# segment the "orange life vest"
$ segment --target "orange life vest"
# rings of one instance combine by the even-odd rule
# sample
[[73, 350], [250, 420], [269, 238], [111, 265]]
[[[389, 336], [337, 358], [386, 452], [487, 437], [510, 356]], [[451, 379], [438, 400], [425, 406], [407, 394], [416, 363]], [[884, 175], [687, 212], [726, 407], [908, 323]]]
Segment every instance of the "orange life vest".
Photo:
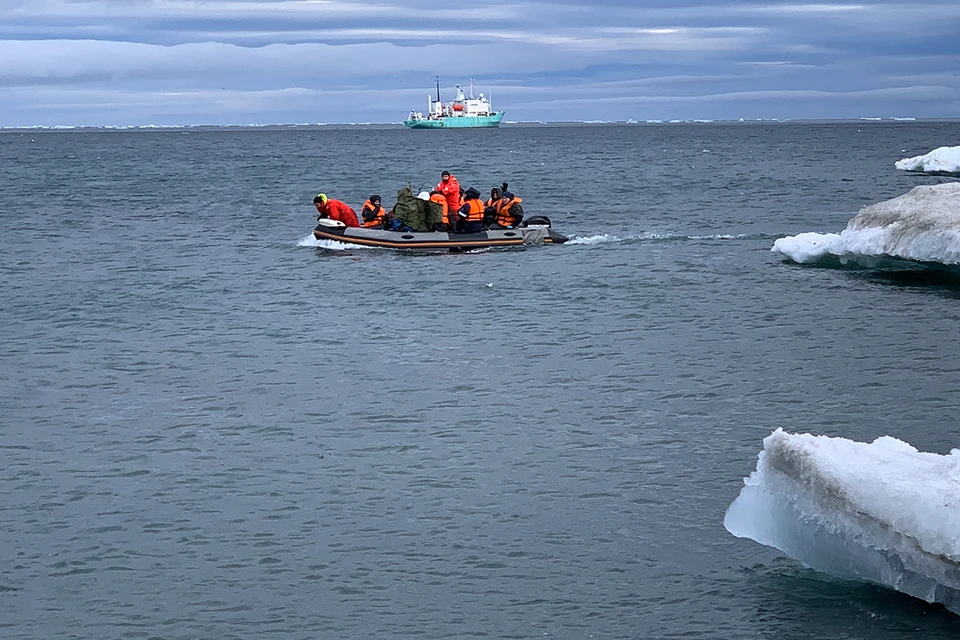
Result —
[[484, 205], [482, 201], [477, 198], [474, 199], [466, 200], [463, 204], [469, 207], [466, 213], [466, 222], [483, 222]]
[[501, 200], [496, 207], [497, 213], [495, 221], [498, 225], [505, 227], [510, 227], [517, 223], [517, 216], [510, 213], [510, 210], [514, 204], [519, 204], [523, 198], [515, 197], [510, 200]]
[[[370, 200], [366, 200], [361, 211], [361, 219], [364, 219], [362, 226], [365, 227], [375, 227], [383, 225], [386, 220], [386, 213], [382, 206], [378, 205], [373, 205]], [[368, 221], [363, 218], [365, 213], [377, 211], [375, 217]]]
[[486, 207], [492, 207], [496, 208], [498, 203], [500, 202], [500, 199], [496, 199], [490, 198], [484, 203]]
[[450, 220], [448, 218], [448, 205], [447, 201], [445, 197], [442, 193], [437, 193], [430, 196], [430, 200], [439, 204], [442, 206], [442, 217], [444, 224], [450, 224]]

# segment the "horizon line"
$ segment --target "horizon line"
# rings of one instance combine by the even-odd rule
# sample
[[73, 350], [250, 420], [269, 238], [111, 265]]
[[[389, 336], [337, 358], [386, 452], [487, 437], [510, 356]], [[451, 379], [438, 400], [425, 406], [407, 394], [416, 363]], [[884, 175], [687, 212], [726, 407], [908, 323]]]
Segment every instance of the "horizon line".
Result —
[[[645, 125], [678, 124], [747, 124], [770, 123], [833, 123], [848, 122], [866, 123], [945, 122], [960, 121], [960, 117], [864, 117], [851, 118], [755, 118], [721, 119], [699, 118], [692, 119], [602, 120], [597, 119], [583, 120], [549, 120], [505, 121], [500, 125], [508, 127], [512, 125], [529, 126], [572, 125]], [[392, 122], [328, 122], [306, 123], [227, 123], [171, 124], [77, 125], [26, 125], [0, 126], [0, 131], [101, 129], [112, 130], [211, 128], [304, 128], [327, 127], [388, 127], [404, 128], [404, 121]], [[485, 129], [495, 129], [498, 127], [481, 127]]]

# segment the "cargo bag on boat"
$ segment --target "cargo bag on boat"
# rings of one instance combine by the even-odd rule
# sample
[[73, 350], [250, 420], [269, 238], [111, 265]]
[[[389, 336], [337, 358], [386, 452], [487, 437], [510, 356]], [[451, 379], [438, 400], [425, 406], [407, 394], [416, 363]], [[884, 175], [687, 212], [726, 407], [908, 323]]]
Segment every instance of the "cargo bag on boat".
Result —
[[435, 202], [422, 200], [414, 196], [410, 187], [404, 187], [398, 191], [397, 202], [393, 210], [395, 218], [414, 231], [423, 232], [432, 231], [435, 225], [442, 222], [442, 206]]

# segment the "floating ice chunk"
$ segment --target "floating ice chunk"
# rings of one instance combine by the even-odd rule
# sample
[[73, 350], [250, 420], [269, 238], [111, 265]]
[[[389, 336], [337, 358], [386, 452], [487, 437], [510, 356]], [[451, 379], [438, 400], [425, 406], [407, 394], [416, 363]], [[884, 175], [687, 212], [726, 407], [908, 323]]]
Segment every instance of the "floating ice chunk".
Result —
[[814, 263], [823, 260], [826, 256], [831, 255], [834, 244], [840, 238], [840, 234], [824, 234], [809, 232], [776, 240], [772, 251], [778, 252], [798, 263]]
[[865, 207], [848, 222], [846, 229], [839, 234], [805, 233], [776, 240], [771, 250], [800, 263], [822, 262], [828, 257], [843, 263], [855, 262], [868, 267], [877, 266], [877, 259], [887, 258], [945, 265], [960, 265], [960, 183], [953, 183], [916, 187], [909, 192], [896, 198]]
[[756, 470], [745, 481], [745, 486], [725, 514], [724, 525], [731, 534], [774, 547], [809, 567], [843, 579], [861, 580], [883, 585], [930, 602], [939, 602], [960, 614], [960, 449], [945, 456], [919, 452], [907, 443], [890, 437], [879, 438], [870, 444], [820, 436], [789, 434], [779, 429], [764, 439]]
[[943, 146], [933, 150], [925, 155], [902, 159], [895, 163], [895, 167], [900, 170], [922, 172], [930, 174], [937, 174], [960, 175], [960, 146], [950, 147]]

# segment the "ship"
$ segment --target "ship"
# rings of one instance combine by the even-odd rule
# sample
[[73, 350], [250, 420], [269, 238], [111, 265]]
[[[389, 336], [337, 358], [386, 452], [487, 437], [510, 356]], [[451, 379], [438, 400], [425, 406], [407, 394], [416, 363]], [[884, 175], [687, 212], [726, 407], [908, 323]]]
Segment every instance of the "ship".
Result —
[[474, 97], [472, 79], [470, 83], [470, 96], [466, 97], [460, 85], [456, 86], [456, 99], [446, 104], [441, 101], [439, 83], [438, 77], [436, 100], [428, 94], [428, 107], [427, 114], [412, 110], [404, 124], [408, 127], [415, 129], [440, 128], [463, 128], [498, 127], [504, 115], [504, 111], [493, 111], [490, 99], [482, 93]]

